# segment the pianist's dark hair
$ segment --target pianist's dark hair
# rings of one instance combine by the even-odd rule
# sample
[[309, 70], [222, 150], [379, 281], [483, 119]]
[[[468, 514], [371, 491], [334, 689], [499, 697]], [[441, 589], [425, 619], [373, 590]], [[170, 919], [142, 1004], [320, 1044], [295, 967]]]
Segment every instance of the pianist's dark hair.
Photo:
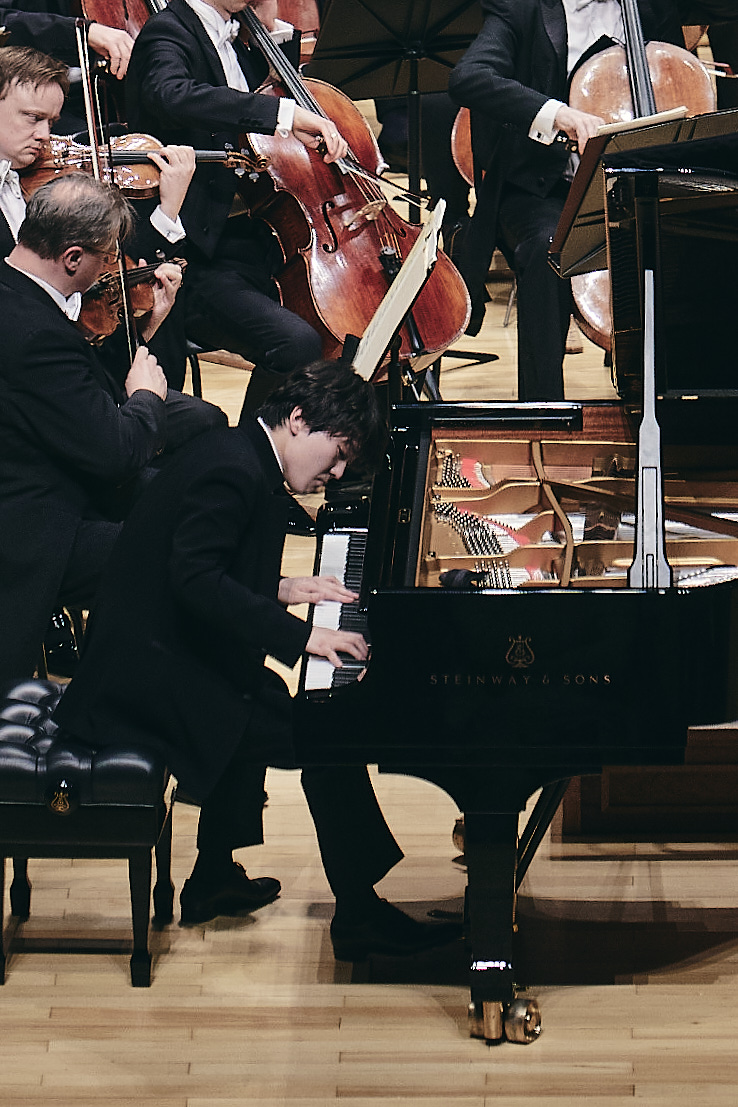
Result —
[[374, 387], [362, 378], [351, 368], [337, 361], [326, 360], [317, 362], [289, 374], [261, 406], [257, 413], [269, 427], [276, 427], [287, 421], [295, 408], [300, 408], [304, 420], [312, 432], [325, 432], [331, 436], [346, 438], [351, 452], [350, 460], [352, 467], [369, 472], [377, 468], [381, 460], [386, 438], [386, 424], [379, 407]]

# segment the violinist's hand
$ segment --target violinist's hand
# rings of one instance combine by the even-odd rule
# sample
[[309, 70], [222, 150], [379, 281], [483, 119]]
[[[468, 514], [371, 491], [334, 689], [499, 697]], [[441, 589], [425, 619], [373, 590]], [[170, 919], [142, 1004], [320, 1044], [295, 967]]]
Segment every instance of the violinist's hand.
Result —
[[125, 382], [125, 390], [129, 399], [138, 389], [143, 389], [153, 392], [163, 400], [167, 397], [167, 382], [164, 374], [156, 359], [144, 345], [137, 350]]
[[[177, 293], [182, 283], [182, 270], [177, 264], [170, 262], [164, 262], [153, 272], [156, 279], [153, 289], [154, 306], [145, 318], [145, 322], [141, 328], [141, 335], [146, 343], [150, 340], [169, 313], [175, 301]], [[146, 262], [141, 260], [138, 265], [145, 266]]]
[[369, 653], [369, 648], [363, 636], [359, 633], [323, 628], [313, 628], [306, 646], [306, 651], [310, 654], [327, 658], [336, 667], [341, 669], [342, 663], [338, 655], [339, 651], [345, 653], [361, 661], [367, 660]]
[[598, 116], [583, 112], [564, 104], [559, 109], [555, 117], [554, 125], [559, 131], [563, 131], [571, 139], [577, 143], [579, 152], [583, 152], [588, 140], [595, 135], [599, 127], [605, 125], [605, 120]]
[[110, 27], [93, 21], [89, 26], [88, 33], [88, 41], [91, 48], [97, 53], [109, 60], [111, 73], [121, 81], [126, 74], [133, 45], [133, 39], [126, 31]]
[[156, 151], [149, 151], [148, 155], [160, 171], [159, 190], [159, 206], [165, 215], [174, 221], [178, 218], [184, 199], [196, 168], [195, 153], [191, 146], [167, 145]]
[[302, 108], [296, 105], [292, 132], [303, 144], [310, 148], [317, 149], [321, 141], [325, 142], [326, 152], [323, 160], [328, 164], [346, 156], [348, 145], [338, 131], [336, 126], [332, 121], [312, 112]]
[[282, 578], [279, 583], [278, 596], [279, 601], [285, 605], [305, 603], [317, 603], [323, 600], [328, 600], [344, 603], [351, 603], [359, 599], [359, 595], [349, 590], [334, 576], [316, 576], [312, 577]]

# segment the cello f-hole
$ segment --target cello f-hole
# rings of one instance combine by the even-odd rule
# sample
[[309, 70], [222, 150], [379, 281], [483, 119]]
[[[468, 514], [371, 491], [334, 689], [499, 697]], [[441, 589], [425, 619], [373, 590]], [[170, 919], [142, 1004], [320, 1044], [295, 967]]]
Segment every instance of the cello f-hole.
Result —
[[333, 243], [322, 243], [322, 249], [328, 254], [335, 253], [338, 249], [338, 239], [333, 227], [330, 216], [330, 212], [337, 206], [333, 200], [326, 200], [322, 205], [322, 210], [326, 226], [331, 237]]

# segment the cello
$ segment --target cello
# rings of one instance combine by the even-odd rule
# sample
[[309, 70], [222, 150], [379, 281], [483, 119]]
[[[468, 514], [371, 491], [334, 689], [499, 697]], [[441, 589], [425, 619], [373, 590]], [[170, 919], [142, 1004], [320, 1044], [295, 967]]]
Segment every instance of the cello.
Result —
[[[716, 100], [709, 74], [702, 62], [683, 48], [664, 42], [645, 43], [636, 0], [621, 0], [626, 45], [611, 47], [596, 54], [578, 69], [572, 78], [569, 103], [572, 107], [602, 118], [608, 123], [623, 122], [684, 106], [688, 115], [697, 115], [716, 110]], [[575, 317], [583, 333], [593, 342], [608, 351], [612, 346], [612, 321], [609, 274], [606, 270], [571, 278]]]
[[[253, 11], [248, 7], [238, 15], [249, 36], [265, 56], [276, 79], [271, 78], [259, 91], [268, 95], [292, 97], [299, 106], [333, 120], [350, 146], [346, 157], [327, 166], [319, 151], [310, 150], [292, 136], [285, 138], [256, 134], [244, 136], [242, 142], [254, 155], [269, 158], [269, 168], [247, 184], [243, 194], [251, 214], [267, 222], [279, 238], [286, 263], [277, 279], [284, 305], [309, 321], [322, 337], [324, 357], [340, 354], [347, 335], [362, 336], [392, 279], [421, 230], [403, 219], [389, 204], [377, 177], [384, 163], [372, 131], [352, 101], [336, 88], [314, 79], [304, 79], [294, 70]], [[401, 335], [400, 357], [418, 371], [428, 366], [462, 335], [469, 320], [470, 306], [466, 286], [450, 259], [441, 253]]]

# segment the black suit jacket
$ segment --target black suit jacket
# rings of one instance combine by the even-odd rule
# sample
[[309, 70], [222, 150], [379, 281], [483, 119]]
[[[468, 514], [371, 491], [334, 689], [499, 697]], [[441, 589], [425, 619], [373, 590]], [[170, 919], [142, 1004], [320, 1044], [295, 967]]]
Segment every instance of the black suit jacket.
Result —
[[109, 515], [111, 491], [137, 473], [166, 443], [166, 410], [164, 402], [151, 392], [140, 390], [127, 400], [90, 346], [43, 289], [3, 261], [0, 265], [0, 323], [3, 335], [3, 355], [0, 365], [0, 629], [0, 680], [19, 676], [32, 666], [56, 597], [81, 518]]
[[[155, 134], [166, 143], [184, 143], [199, 149], [223, 149], [227, 143], [240, 150], [239, 135], [250, 132], [273, 134], [276, 127], [278, 104], [276, 97], [255, 93], [244, 93], [229, 88], [218, 55], [195, 12], [182, 0], [171, 0], [166, 9], [149, 19], [136, 39], [126, 80], [129, 123], [134, 130]], [[238, 180], [233, 171], [219, 165], [199, 165], [182, 208], [182, 219], [189, 239], [210, 258], [230, 212]], [[251, 90], [257, 88], [267, 76], [268, 66], [260, 52], [248, 50], [237, 40], [234, 46]]]
[[[270, 763], [286, 751], [259, 747], [270, 736], [249, 731], [256, 699], [262, 707], [272, 696], [274, 674], [262, 666], [267, 653], [292, 666], [304, 650], [310, 629], [277, 602], [281, 557], [290, 503], [270, 442], [256, 422], [200, 436], [153, 481], [130, 515], [108, 565], [87, 636], [81, 665], [57, 712], [57, 722], [94, 747], [123, 738], [159, 748], [182, 785], [198, 799], [205, 796], [224, 771], [243, 735], [248, 731], [253, 753]], [[286, 713], [290, 704], [283, 684], [278, 696]]]
[[[569, 156], [562, 144], [544, 145], [527, 137], [534, 118], [549, 98], [568, 102], [566, 17], [561, 0], [482, 0], [486, 19], [478, 36], [450, 76], [449, 91], [455, 102], [470, 108], [478, 203], [458, 262], [477, 305], [497, 238], [497, 215], [501, 190], [508, 182], [537, 197], [548, 196], [561, 179]], [[683, 44], [679, 19], [674, 5], [667, 0], [638, 0], [645, 38]]]

